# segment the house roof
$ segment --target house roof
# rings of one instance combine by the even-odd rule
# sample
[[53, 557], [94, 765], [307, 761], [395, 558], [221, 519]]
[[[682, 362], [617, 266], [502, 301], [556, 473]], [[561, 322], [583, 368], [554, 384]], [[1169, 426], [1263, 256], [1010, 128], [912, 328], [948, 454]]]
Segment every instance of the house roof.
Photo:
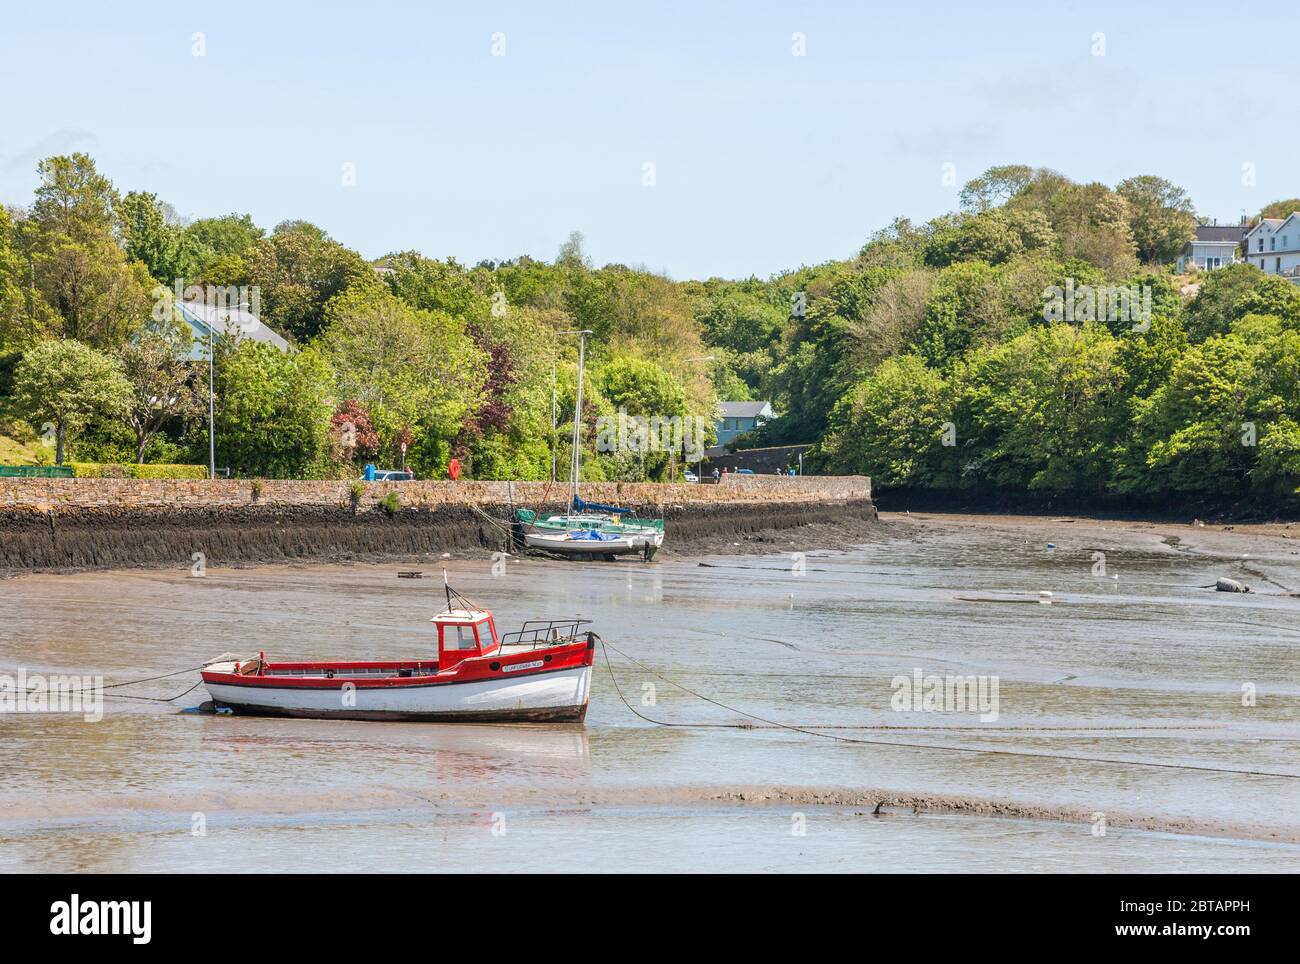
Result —
[[285, 339], [260, 322], [260, 319], [244, 308], [212, 305], [197, 300], [193, 301], [180, 301], [176, 303], [189, 324], [204, 336], [209, 329], [218, 337], [234, 334], [241, 338], [268, 343], [282, 351], [288, 350], [288, 344]]
[[1300, 218], [1300, 212], [1294, 212], [1285, 219], [1282, 222], [1278, 229], [1279, 231], [1294, 219]]
[[1262, 227], [1267, 226], [1274, 230], [1283, 223], [1287, 219], [1277, 218], [1264, 218], [1254, 225], [1246, 234], [1247, 238]]
[[723, 418], [756, 418], [760, 416], [769, 417], [774, 414], [769, 401], [722, 401], [720, 405]]
[[1244, 226], [1240, 225], [1201, 225], [1196, 228], [1194, 241], [1203, 243], [1216, 242], [1225, 242], [1238, 243], [1242, 240], [1246, 233]]

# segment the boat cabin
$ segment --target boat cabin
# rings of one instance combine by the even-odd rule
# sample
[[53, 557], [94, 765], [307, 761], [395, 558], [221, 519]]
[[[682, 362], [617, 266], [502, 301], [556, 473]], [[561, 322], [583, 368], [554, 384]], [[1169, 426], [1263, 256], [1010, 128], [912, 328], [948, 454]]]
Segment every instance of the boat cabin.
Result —
[[454, 666], [466, 658], [489, 654], [501, 647], [492, 614], [486, 610], [452, 609], [440, 613], [430, 620], [437, 626], [439, 654], [439, 670], [444, 671]]

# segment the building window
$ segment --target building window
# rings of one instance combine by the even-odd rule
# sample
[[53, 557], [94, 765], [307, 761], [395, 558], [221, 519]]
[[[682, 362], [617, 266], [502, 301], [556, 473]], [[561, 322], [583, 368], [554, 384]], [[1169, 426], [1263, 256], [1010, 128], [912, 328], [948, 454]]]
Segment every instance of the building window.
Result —
[[1262, 236], [1258, 240], [1258, 246], [1257, 250], [1261, 252], [1264, 250], [1264, 240]]

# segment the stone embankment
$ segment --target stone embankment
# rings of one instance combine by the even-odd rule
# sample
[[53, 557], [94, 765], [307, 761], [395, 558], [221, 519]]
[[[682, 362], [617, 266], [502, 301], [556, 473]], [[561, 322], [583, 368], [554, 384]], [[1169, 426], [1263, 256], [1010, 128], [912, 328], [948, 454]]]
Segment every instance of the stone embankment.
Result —
[[[58, 479], [4, 479], [0, 479], [0, 570], [11, 574], [22, 571], [188, 565], [196, 552], [212, 565], [269, 562], [412, 557], [443, 552], [483, 552], [507, 548], [509, 520], [515, 508], [560, 509], [567, 487], [540, 482], [446, 481], [365, 484], [358, 494], [347, 481]], [[810, 477], [740, 476], [718, 484], [584, 483], [581, 494], [589, 501], [626, 506], [667, 521], [667, 552], [729, 551], [738, 546], [788, 545], [792, 531], [811, 526], [822, 543], [865, 541], [875, 519], [870, 480], [862, 477]], [[397, 493], [398, 506], [382, 504], [389, 493]]]

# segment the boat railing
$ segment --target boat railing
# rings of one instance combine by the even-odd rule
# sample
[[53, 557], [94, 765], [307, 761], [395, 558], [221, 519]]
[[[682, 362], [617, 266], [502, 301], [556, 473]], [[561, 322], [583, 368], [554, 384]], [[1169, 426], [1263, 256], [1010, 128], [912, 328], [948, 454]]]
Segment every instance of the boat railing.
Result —
[[582, 625], [589, 624], [592, 620], [575, 618], [567, 618], [552, 620], [527, 620], [521, 629], [504, 635], [500, 641], [502, 647], [509, 645], [539, 647], [577, 642], [582, 633], [580, 629]]

